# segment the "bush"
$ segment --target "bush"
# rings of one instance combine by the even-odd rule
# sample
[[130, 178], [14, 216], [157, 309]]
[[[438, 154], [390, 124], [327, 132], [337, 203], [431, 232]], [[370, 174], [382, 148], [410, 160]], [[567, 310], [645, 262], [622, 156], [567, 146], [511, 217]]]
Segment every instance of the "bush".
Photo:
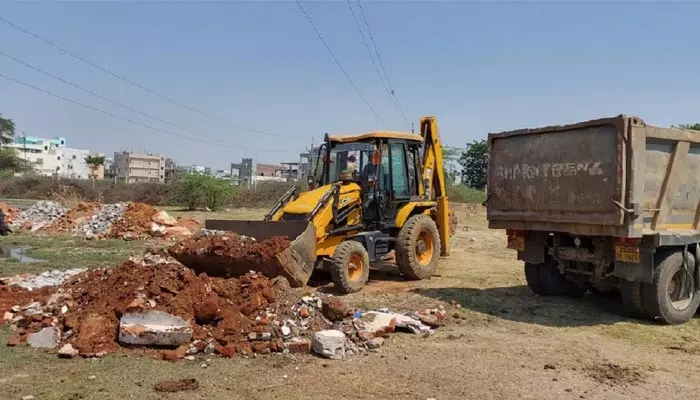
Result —
[[254, 187], [237, 191], [232, 197], [228, 203], [233, 207], [247, 208], [264, 207], [271, 207], [297, 182], [261, 182]]
[[447, 190], [448, 194], [448, 198], [450, 202], [467, 203], [474, 203], [481, 204], [485, 201], [486, 197], [486, 193], [484, 191], [472, 188], [469, 187], [463, 184], [450, 185]]
[[216, 210], [222, 207], [231, 198], [235, 190], [231, 182], [206, 175], [194, 174], [188, 174], [180, 177], [175, 184], [176, 189], [174, 199], [177, 203], [186, 206], [190, 211], [198, 207], [205, 206], [212, 210]]

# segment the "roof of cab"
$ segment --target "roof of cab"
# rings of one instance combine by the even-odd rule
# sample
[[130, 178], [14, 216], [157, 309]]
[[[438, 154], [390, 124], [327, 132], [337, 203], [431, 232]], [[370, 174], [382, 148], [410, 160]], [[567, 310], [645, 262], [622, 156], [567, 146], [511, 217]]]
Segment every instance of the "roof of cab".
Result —
[[423, 138], [418, 134], [406, 132], [394, 131], [372, 131], [364, 134], [348, 135], [328, 135], [329, 141], [339, 143], [347, 143], [360, 141], [370, 139], [398, 139], [422, 142]]

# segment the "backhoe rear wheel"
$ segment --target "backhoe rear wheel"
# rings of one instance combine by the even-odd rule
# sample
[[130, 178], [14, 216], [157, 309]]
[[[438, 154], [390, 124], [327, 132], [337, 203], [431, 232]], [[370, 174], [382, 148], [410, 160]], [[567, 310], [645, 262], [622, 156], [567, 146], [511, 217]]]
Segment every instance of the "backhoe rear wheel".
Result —
[[414, 280], [420, 280], [428, 278], [433, 275], [438, 263], [441, 247], [441, 243], [436, 223], [427, 215], [420, 214], [409, 218], [400, 231], [397, 238], [396, 249], [396, 261], [401, 272], [406, 278]]
[[332, 258], [329, 268], [331, 276], [336, 288], [341, 292], [345, 294], [356, 292], [362, 289], [368, 280], [370, 264], [368, 252], [360, 242], [349, 240], [341, 243], [336, 249]]

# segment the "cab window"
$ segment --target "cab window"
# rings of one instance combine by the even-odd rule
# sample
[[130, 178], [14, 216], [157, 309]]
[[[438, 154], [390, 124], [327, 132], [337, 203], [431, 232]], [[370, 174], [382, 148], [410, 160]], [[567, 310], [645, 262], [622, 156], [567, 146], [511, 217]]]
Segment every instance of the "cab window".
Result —
[[404, 147], [404, 143], [393, 143], [391, 146], [391, 169], [393, 190], [396, 197], [408, 197], [410, 196], [406, 163]]

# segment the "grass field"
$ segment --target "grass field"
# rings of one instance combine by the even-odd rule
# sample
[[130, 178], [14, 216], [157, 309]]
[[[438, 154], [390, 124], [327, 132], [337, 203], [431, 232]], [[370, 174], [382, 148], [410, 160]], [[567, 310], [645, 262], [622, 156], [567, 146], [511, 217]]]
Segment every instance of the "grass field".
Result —
[[[697, 318], [682, 326], [664, 326], [621, 316], [619, 301], [587, 294], [583, 299], [546, 298], [533, 295], [525, 285], [522, 268], [513, 251], [505, 249], [505, 233], [488, 229], [482, 207], [457, 205], [460, 226], [453, 241], [451, 257], [442, 259], [437, 276], [425, 281], [404, 282], [391, 265], [371, 274], [367, 288], [344, 298], [352, 305], [363, 308], [386, 307], [401, 311], [446, 305], [449, 315], [458, 314], [463, 318], [441, 329], [432, 337], [395, 333], [378, 353], [335, 362], [310, 356], [213, 359], [207, 368], [201, 368], [206, 358], [175, 363], [153, 360], [147, 356], [113, 355], [97, 360], [64, 360], [27, 348], [0, 347], [0, 385], [9, 400], [32, 394], [36, 399], [192, 399], [419, 399], [626, 399], [686, 399], [700, 390], [700, 322]], [[157, 242], [85, 241], [76, 238], [16, 236], [1, 239], [6, 243], [29, 248], [28, 255], [49, 260], [40, 264], [0, 263], [2, 275], [56, 268], [112, 266], [150, 246], [165, 245]], [[161, 395], [152, 389], [159, 380], [195, 377], [201, 382], [198, 391]], [[216, 214], [195, 214], [196, 218], [257, 218], [264, 213], [257, 209]], [[0, 328], [0, 344], [10, 335], [8, 327]]]

